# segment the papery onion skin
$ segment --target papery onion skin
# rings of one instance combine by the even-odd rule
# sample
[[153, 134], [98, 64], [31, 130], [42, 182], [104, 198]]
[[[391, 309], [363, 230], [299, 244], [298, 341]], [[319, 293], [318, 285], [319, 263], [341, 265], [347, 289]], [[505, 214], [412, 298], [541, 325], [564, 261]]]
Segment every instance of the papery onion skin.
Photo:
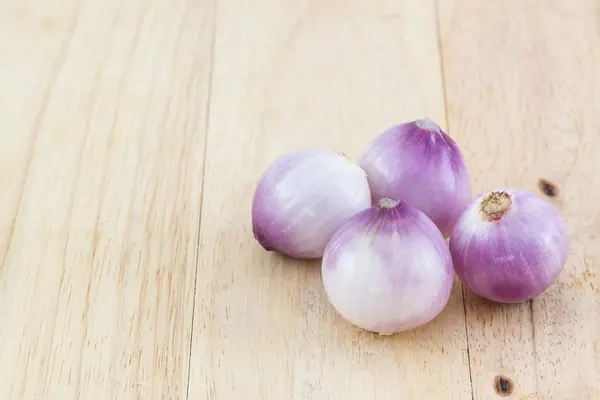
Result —
[[427, 118], [393, 126], [385, 131], [370, 142], [357, 162], [367, 174], [374, 201], [387, 196], [407, 202], [425, 213], [447, 238], [460, 215], [472, 199], [470, 178], [466, 164], [457, 143], [436, 124]]
[[547, 289], [559, 276], [569, 255], [569, 238], [565, 223], [558, 210], [546, 200], [524, 190], [512, 188], [502, 188], [480, 195], [470, 204], [454, 227], [450, 241], [450, 248], [456, 273], [471, 291], [486, 299], [500, 303], [518, 303], [533, 299]]
[[335, 232], [347, 219], [370, 206], [370, 191], [364, 171], [342, 154], [333, 151], [317, 150], [301, 150], [282, 156], [267, 169], [259, 181], [253, 198], [252, 211], [253, 232], [256, 240], [268, 251], [275, 251], [294, 258], [305, 259], [321, 258], [328, 241]]
[[384, 197], [375, 205], [351, 218], [337, 231], [328, 244], [322, 260], [322, 278], [329, 301], [340, 315], [352, 324], [366, 330], [383, 334], [391, 334], [416, 328], [433, 320], [447, 305], [453, 284], [453, 275], [451, 257], [443, 235], [425, 214], [406, 203]]

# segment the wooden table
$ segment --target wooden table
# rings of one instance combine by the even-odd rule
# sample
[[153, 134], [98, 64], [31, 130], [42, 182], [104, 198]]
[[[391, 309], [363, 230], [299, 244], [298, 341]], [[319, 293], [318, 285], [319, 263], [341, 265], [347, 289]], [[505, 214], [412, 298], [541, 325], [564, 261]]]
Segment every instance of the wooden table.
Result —
[[[600, 400], [600, 26], [596, 0], [517, 1], [301, 0], [0, 0], [0, 399], [98, 399], [339, 400], [498, 399], [502, 390], [508, 399]], [[417, 330], [384, 338], [362, 331], [342, 321], [325, 300], [318, 262], [291, 261], [262, 250], [251, 236], [250, 203], [258, 176], [280, 154], [302, 148], [337, 149], [355, 158], [370, 139], [390, 125], [428, 116], [446, 128], [462, 147], [473, 177], [474, 193], [505, 185], [520, 187], [544, 196], [537, 182], [546, 178], [560, 189], [552, 201], [565, 217], [571, 237], [571, 256], [563, 274], [548, 291], [528, 304], [495, 307], [464, 290], [457, 279], [448, 308], [433, 322]]]

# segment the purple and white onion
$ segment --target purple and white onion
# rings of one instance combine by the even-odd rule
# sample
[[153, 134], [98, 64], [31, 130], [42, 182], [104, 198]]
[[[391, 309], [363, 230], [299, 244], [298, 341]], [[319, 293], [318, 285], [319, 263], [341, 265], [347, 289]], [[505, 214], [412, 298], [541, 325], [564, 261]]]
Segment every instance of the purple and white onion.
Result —
[[363, 329], [382, 334], [391, 334], [419, 327], [434, 319], [444, 308], [448, 302], [453, 283], [453, 274], [450, 252], [442, 234], [426, 215], [411, 205], [391, 198], [382, 198], [375, 205], [357, 214], [344, 223], [331, 239], [326, 248], [322, 262], [322, 278], [327, 296], [331, 304], [344, 319]]
[[254, 196], [252, 207], [252, 217], [254, 238], [267, 250], [274, 251], [296, 258], [310, 259], [321, 257], [329, 239], [346, 220], [371, 205], [371, 196], [366, 175], [362, 169], [343, 155], [334, 151], [302, 150], [285, 155], [274, 162], [263, 175], [259, 181]]
[[507, 188], [491, 191], [477, 197], [467, 208], [454, 227], [450, 241], [450, 248], [456, 273], [470, 290], [482, 297], [499, 303], [517, 303], [529, 300], [544, 292], [560, 274], [569, 255], [569, 239], [564, 221], [558, 210], [546, 200], [520, 189]]
[[367, 174], [374, 202], [383, 197], [392, 197], [409, 203], [425, 213], [436, 225], [445, 237], [449, 236], [454, 225], [462, 212], [471, 200], [471, 188], [469, 174], [460, 149], [452, 138], [442, 131], [439, 126], [429, 119], [423, 119], [393, 126], [371, 141], [357, 162]]

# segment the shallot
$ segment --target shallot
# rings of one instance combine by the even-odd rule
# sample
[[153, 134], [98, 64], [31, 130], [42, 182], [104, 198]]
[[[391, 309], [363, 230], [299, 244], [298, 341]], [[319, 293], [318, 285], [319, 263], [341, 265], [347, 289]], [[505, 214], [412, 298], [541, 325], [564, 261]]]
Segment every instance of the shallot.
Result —
[[450, 248], [456, 273], [470, 290], [482, 297], [499, 303], [517, 303], [529, 300], [544, 292], [559, 276], [569, 255], [569, 238], [564, 221], [557, 209], [546, 200], [520, 189], [507, 188], [490, 191], [477, 197], [467, 208], [454, 227], [450, 241]]
[[435, 123], [428, 118], [396, 125], [388, 129], [370, 142], [358, 161], [367, 174], [374, 202], [383, 197], [392, 197], [407, 202], [422, 211], [433, 221], [443, 234], [447, 237], [461, 214], [471, 200], [471, 186], [468, 171], [461, 152], [456, 142]]
[[302, 150], [287, 154], [277, 160], [270, 166], [259, 180], [254, 196], [252, 207], [252, 219], [254, 236], [264, 249], [281, 253], [296, 258], [310, 259], [321, 257], [329, 239], [346, 220], [371, 205], [371, 196], [365, 172], [356, 164], [339, 152], [320, 150]]
[[407, 203], [391, 198], [382, 198], [373, 206], [357, 214], [344, 223], [331, 239], [326, 248], [322, 262], [322, 277], [328, 300], [341, 316], [352, 324], [366, 330], [383, 334], [391, 334], [415, 328], [430, 322], [442, 311], [448, 302], [453, 283], [453, 275], [450, 252], [442, 234], [430, 219], [422, 212]]

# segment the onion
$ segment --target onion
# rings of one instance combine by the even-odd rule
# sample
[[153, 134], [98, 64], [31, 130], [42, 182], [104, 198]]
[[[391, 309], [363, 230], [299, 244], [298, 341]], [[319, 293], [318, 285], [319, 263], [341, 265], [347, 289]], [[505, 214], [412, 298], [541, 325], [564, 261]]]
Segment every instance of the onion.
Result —
[[273, 163], [262, 176], [255, 191], [252, 208], [253, 233], [257, 241], [268, 251], [276, 251], [295, 258], [320, 258], [328, 241], [335, 232], [347, 219], [371, 205], [370, 191], [365, 173], [359, 166], [351, 162], [342, 154], [331, 151], [309, 150], [302, 150], [285, 155]]
[[384, 197], [392, 197], [409, 203], [426, 214], [447, 238], [461, 213], [471, 201], [471, 187], [468, 171], [462, 155], [455, 141], [442, 131], [440, 127], [428, 118], [393, 126], [371, 141], [361, 156], [358, 163], [367, 174], [374, 201]]
[[523, 190], [509, 188], [489, 192], [476, 198], [467, 208], [455, 226], [450, 241], [450, 248], [456, 273], [470, 290], [482, 297], [499, 303], [517, 303], [532, 299], [547, 289], [560, 274], [569, 255], [569, 240], [564, 221], [558, 211], [547, 201]]
[[326, 293], [330, 303], [344, 319], [363, 329], [382, 334], [390, 334], [415, 328], [432, 320], [441, 312], [448, 302], [453, 283], [453, 274], [450, 252], [442, 234], [426, 215], [411, 205], [391, 198], [382, 198], [375, 205], [349, 219], [335, 234], [327, 245], [322, 262], [322, 277]]

